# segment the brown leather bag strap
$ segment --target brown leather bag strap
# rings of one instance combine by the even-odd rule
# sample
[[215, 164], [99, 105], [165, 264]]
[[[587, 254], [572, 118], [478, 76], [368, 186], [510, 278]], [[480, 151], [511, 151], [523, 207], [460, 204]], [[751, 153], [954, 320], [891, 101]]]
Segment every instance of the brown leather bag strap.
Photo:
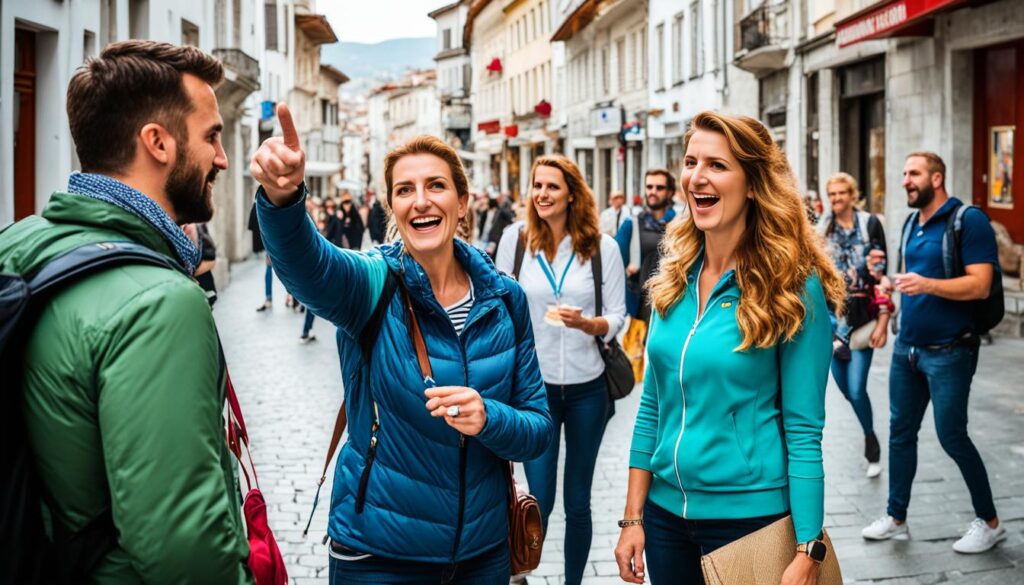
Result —
[[399, 288], [409, 323], [409, 328], [421, 373], [425, 381], [433, 382], [432, 373], [432, 369], [426, 347], [425, 341], [418, 323], [409, 293], [403, 278], [400, 275], [398, 278]]
[[344, 432], [347, 425], [347, 415], [345, 401], [343, 400], [337, 415], [331, 440], [323, 468], [322, 475], [318, 483], [318, 486], [323, 484], [326, 478], [328, 467], [333, 458], [340, 441], [341, 437]]

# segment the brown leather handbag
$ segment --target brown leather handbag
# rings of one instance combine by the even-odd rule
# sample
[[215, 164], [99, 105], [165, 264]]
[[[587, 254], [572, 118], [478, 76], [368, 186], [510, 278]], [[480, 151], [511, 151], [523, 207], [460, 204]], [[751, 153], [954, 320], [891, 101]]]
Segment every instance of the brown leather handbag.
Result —
[[[535, 497], [527, 493], [518, 494], [514, 478], [512, 462], [505, 462], [505, 473], [509, 489], [508, 508], [508, 532], [511, 568], [512, 575], [528, 572], [536, 569], [540, 562], [544, 537], [542, 520], [539, 505]], [[402, 282], [400, 288], [419, 365], [424, 379], [432, 379], [432, 369], [427, 352], [425, 343], [408, 294]]]

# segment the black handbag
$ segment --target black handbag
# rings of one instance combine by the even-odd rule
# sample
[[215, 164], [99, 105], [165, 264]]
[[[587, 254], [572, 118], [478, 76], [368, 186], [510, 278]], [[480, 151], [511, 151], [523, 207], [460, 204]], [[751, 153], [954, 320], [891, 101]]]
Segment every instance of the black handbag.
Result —
[[[618, 400], [627, 396], [631, 393], [636, 383], [631, 362], [615, 337], [607, 343], [599, 336], [594, 336], [600, 353], [605, 365], [605, 377], [609, 396], [614, 400]], [[602, 292], [603, 274], [600, 248], [591, 259], [591, 264], [595, 290], [595, 316], [601, 316], [603, 309], [603, 296]]]

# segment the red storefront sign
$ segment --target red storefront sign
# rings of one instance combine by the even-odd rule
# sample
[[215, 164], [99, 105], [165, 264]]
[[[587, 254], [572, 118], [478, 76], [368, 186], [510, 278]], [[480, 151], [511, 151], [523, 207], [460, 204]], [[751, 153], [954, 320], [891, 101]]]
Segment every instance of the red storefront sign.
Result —
[[535, 105], [534, 111], [541, 117], [549, 117], [552, 111], [552, 107], [550, 103], [542, 99], [539, 103]]
[[518, 136], [518, 125], [515, 124], [504, 127], [504, 133], [506, 137], [513, 138]]
[[501, 74], [503, 66], [499, 58], [495, 57], [486, 67], [487, 71]]
[[501, 131], [501, 125], [499, 120], [493, 120], [489, 121], [483, 122], [478, 123], [478, 131], [482, 132], [486, 134], [495, 134]]
[[930, 28], [926, 31], [910, 30], [938, 11], [964, 2], [964, 0], [887, 0], [867, 8], [836, 23], [836, 37], [838, 46], [843, 47], [867, 40], [893, 36], [899, 33], [905, 34], [926, 32], [930, 34]]

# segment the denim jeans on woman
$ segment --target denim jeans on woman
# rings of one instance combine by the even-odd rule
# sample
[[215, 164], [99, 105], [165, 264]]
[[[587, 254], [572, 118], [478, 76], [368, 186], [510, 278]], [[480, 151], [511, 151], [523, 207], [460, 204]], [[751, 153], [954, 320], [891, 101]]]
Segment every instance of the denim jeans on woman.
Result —
[[871, 403], [867, 391], [868, 374], [873, 356], [873, 349], [869, 347], [861, 350], [852, 350], [850, 360], [833, 359], [831, 363], [831, 370], [834, 380], [846, 399], [850, 402], [865, 435], [873, 434], [873, 416]]
[[545, 531], [554, 505], [557, 481], [561, 430], [564, 425], [566, 449], [565, 468], [563, 482], [563, 501], [566, 521], [564, 551], [566, 585], [580, 584], [587, 563], [592, 539], [591, 490], [597, 457], [607, 420], [608, 399], [606, 382], [603, 376], [589, 382], [567, 385], [546, 384], [549, 409], [557, 430], [548, 448], [540, 458], [523, 463], [531, 493], [539, 500]]
[[511, 570], [508, 545], [504, 543], [475, 557], [458, 563], [431, 563], [390, 559], [372, 556], [359, 560], [343, 560], [332, 552], [329, 561], [329, 585], [508, 585]]
[[967, 433], [967, 409], [971, 382], [977, 366], [979, 348], [976, 343], [966, 343], [940, 349], [930, 349], [911, 346], [898, 339], [895, 344], [890, 369], [890, 481], [888, 514], [898, 520], [905, 520], [917, 464], [917, 449], [918, 433], [929, 402], [933, 404], [936, 432], [942, 448], [957, 464], [969, 490], [976, 516], [987, 521], [997, 517], [986, 469], [980, 455]]
[[704, 585], [700, 560], [702, 556], [758, 530], [788, 515], [787, 513], [747, 519], [689, 520], [671, 513], [649, 501], [644, 506], [644, 526], [646, 569], [652, 585]]

